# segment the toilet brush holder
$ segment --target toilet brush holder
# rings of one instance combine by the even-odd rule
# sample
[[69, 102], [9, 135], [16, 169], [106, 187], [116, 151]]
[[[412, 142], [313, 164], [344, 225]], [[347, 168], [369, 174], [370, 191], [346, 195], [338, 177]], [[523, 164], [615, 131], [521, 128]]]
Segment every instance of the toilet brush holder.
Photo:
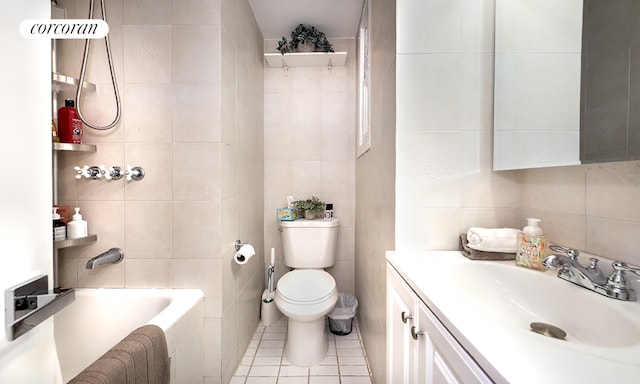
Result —
[[267, 289], [265, 289], [262, 296], [261, 307], [261, 317], [262, 321], [265, 326], [270, 326], [274, 324], [279, 321], [282, 316], [282, 314], [277, 307], [273, 298], [273, 294], [270, 294]]

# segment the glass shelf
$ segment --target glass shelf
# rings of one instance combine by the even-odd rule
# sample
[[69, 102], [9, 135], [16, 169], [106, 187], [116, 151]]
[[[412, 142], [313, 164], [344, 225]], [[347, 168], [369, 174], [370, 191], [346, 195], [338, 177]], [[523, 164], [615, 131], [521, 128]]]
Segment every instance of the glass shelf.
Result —
[[68, 239], [60, 241], [54, 241], [54, 248], [59, 249], [79, 246], [86, 245], [97, 241], [97, 235], [93, 234], [89, 234], [88, 236], [76, 239]]

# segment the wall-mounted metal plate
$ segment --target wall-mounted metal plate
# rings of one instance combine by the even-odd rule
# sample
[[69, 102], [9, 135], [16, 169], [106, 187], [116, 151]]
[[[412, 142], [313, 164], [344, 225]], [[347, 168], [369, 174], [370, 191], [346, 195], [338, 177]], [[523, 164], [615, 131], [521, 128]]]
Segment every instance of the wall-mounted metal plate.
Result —
[[75, 300], [75, 291], [71, 289], [58, 293], [53, 293], [48, 290], [48, 276], [41, 275], [5, 290], [5, 324], [7, 339], [11, 341], [24, 334]]

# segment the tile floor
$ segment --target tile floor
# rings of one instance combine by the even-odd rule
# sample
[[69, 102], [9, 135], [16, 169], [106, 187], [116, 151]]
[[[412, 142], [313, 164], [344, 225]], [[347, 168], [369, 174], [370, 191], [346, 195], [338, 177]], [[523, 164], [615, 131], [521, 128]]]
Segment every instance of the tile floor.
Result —
[[287, 319], [283, 317], [278, 323], [267, 327], [259, 324], [244, 356], [232, 379], [229, 384], [372, 384], [369, 367], [360, 336], [360, 331], [356, 320], [354, 320], [353, 330], [349, 335], [337, 336], [327, 331], [328, 343], [328, 353], [325, 359], [317, 365], [310, 367], [301, 367], [292, 365], [288, 360], [284, 352], [284, 345], [287, 328]]

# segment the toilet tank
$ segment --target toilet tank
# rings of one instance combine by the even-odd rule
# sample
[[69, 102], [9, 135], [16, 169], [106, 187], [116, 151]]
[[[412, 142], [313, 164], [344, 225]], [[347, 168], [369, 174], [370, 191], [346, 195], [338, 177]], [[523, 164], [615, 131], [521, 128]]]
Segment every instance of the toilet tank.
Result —
[[339, 220], [335, 218], [330, 220], [311, 220], [301, 219], [293, 221], [281, 221], [280, 224], [283, 247], [284, 264], [289, 267], [294, 268], [326, 268], [332, 266], [335, 262], [339, 225]]

